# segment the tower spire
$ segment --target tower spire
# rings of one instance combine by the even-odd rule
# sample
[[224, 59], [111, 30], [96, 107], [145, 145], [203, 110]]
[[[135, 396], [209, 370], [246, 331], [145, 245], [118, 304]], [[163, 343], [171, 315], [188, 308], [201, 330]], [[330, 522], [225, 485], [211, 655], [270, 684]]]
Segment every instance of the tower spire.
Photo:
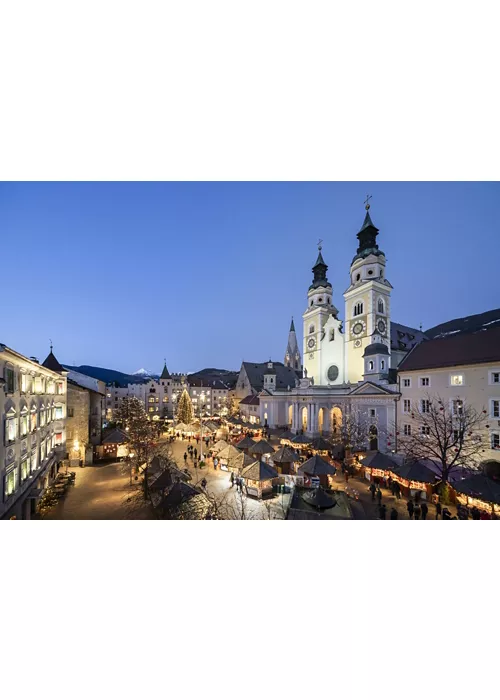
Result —
[[312, 269], [313, 275], [314, 275], [312, 285], [310, 285], [309, 289], [316, 288], [322, 286], [331, 286], [328, 281], [326, 275], [328, 268], [323, 258], [322, 253], [322, 242], [321, 238], [318, 242], [318, 255], [315, 264]]
[[357, 235], [359, 243], [353, 262], [358, 258], [364, 258], [371, 254], [377, 255], [383, 255], [382, 251], [380, 251], [376, 240], [379, 230], [372, 222], [369, 210], [370, 210], [370, 203], [371, 195], [368, 194], [364, 202], [366, 214], [362, 226]]

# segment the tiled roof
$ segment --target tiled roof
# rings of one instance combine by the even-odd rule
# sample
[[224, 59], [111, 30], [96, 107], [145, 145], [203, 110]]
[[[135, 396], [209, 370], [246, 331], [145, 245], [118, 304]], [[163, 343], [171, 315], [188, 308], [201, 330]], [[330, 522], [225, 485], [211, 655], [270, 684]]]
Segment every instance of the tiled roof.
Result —
[[416, 346], [403, 360], [398, 369], [400, 373], [405, 371], [488, 363], [500, 362], [500, 327], [496, 327], [489, 330], [481, 330], [474, 333], [457, 333], [457, 334], [425, 341]]
[[255, 392], [264, 389], [264, 375], [269, 374], [276, 374], [276, 383], [275, 385], [277, 389], [286, 389], [287, 387], [294, 388], [298, 376], [296, 371], [292, 368], [285, 367], [282, 362], [273, 362], [273, 368], [270, 369], [267, 362], [259, 363], [242, 362], [252, 388]]
[[49, 354], [42, 364], [46, 368], [59, 373], [65, 371], [63, 366], [59, 363], [57, 359], [51, 350]]
[[391, 322], [390, 330], [391, 350], [409, 351], [416, 345], [423, 340], [427, 338], [426, 334], [419, 330], [396, 323]]
[[264, 462], [260, 461], [253, 462], [253, 464], [242, 471], [242, 478], [249, 479], [257, 481], [261, 481], [274, 478], [278, 476], [278, 472], [272, 467]]
[[260, 403], [260, 400], [258, 395], [249, 395], [240, 401], [240, 404], [247, 405], [257, 405], [257, 407]]

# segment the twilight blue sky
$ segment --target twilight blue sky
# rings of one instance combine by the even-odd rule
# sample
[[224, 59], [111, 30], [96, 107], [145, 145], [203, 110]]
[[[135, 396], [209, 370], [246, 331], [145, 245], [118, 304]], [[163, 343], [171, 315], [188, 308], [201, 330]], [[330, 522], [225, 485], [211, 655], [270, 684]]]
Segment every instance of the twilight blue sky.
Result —
[[141, 367], [159, 371], [165, 356], [170, 371], [192, 371], [209, 366], [237, 370], [242, 360], [283, 359], [290, 319], [293, 314], [301, 343], [302, 315], [320, 237], [336, 306], [344, 317], [343, 293], [349, 282], [349, 266], [357, 245], [356, 235], [365, 216], [363, 201], [367, 193], [373, 194], [371, 216], [379, 230], [378, 243], [387, 256], [386, 276], [392, 282], [392, 320], [424, 329], [453, 318], [500, 307], [498, 246], [500, 183], [366, 183], [362, 182], [98, 183], [0, 183], [0, 234], [2, 241], [3, 314], [0, 324], [0, 341], [24, 354], [45, 358], [51, 337], [60, 362], [97, 365], [132, 372]]

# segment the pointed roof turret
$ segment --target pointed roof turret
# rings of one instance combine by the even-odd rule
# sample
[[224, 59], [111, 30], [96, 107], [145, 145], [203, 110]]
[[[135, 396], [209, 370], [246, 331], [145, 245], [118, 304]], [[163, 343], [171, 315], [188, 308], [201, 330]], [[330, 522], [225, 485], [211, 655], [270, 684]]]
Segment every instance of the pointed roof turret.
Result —
[[51, 342], [50, 346], [50, 350], [49, 354], [41, 365], [48, 369], [56, 372], [61, 373], [65, 371], [63, 366], [59, 362], [53, 353], [53, 346]]
[[321, 239], [318, 244], [318, 256], [315, 264], [312, 269], [314, 275], [313, 282], [308, 289], [313, 289], [318, 287], [322, 287], [331, 286], [326, 276], [327, 271], [328, 267], [324, 261], [321, 250], [322, 250]]
[[290, 332], [295, 332], [295, 329], [293, 317], [292, 316], [290, 328]]
[[168, 371], [166, 364], [166, 358], [164, 361], [164, 367], [161, 374], [160, 379], [170, 379], [171, 377], [170, 373]]
[[358, 259], [364, 258], [371, 254], [377, 256], [385, 254], [379, 249], [376, 239], [379, 229], [373, 225], [369, 211], [370, 207], [369, 201], [370, 197], [366, 198], [365, 205], [366, 212], [363, 224], [357, 235], [359, 243], [356, 253], [357, 253], [352, 262]]

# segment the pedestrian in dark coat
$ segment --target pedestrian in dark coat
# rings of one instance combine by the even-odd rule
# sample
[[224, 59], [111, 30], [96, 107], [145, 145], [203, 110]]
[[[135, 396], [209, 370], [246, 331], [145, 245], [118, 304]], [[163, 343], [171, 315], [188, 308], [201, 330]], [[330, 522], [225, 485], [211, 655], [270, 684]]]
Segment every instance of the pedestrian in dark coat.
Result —
[[379, 506], [379, 515], [380, 519], [386, 519], [386, 505], [384, 504], [380, 505]]
[[421, 511], [421, 507], [419, 503], [416, 503], [414, 507], [414, 518], [415, 520], [419, 520], [420, 519]]
[[447, 520], [451, 519], [451, 513], [447, 507], [446, 507], [442, 509], [442, 519], [446, 519]]
[[234, 474], [232, 471], [230, 477], [231, 485], [231, 489], [234, 485]]
[[401, 498], [401, 488], [399, 483], [397, 481], [395, 484], [396, 492], [396, 496], [398, 500]]
[[349, 478], [349, 474], [347, 470], [345, 472], [345, 482], [348, 483]]
[[186, 452], [184, 454], [184, 461], [187, 462], [187, 458], [188, 456]]
[[197, 457], [197, 450], [198, 449], [194, 448], [194, 456], [196, 460]]
[[370, 491], [372, 495], [372, 501], [376, 500], [375, 499], [376, 487], [374, 483], [372, 483], [369, 488]]
[[414, 509], [414, 505], [412, 500], [410, 498], [407, 503], [407, 508], [410, 520], [411, 519], [413, 518]]
[[398, 511], [393, 507], [392, 506], [390, 517], [390, 519], [398, 519]]
[[426, 520], [428, 512], [428, 508], [427, 503], [423, 502], [421, 505], [421, 509], [422, 517], [423, 520]]
[[380, 489], [381, 488], [377, 488], [376, 494], [377, 498], [377, 499], [379, 506], [381, 505], [382, 497], [382, 493]]
[[435, 519], [438, 519], [442, 514], [442, 507], [439, 501], [436, 504], [436, 515]]
[[474, 506], [471, 511], [473, 521], [474, 520], [479, 520], [480, 518], [480, 513], [479, 509], [475, 506]]

